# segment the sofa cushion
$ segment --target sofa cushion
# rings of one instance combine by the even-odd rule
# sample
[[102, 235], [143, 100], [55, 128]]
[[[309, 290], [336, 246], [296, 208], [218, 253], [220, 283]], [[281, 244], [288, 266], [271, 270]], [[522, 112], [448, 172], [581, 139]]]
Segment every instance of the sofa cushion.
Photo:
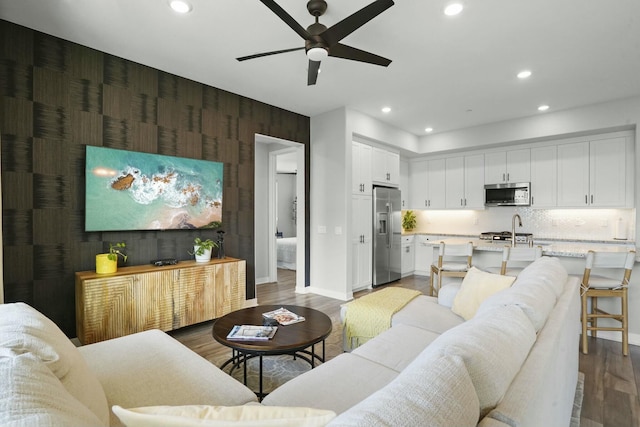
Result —
[[[118, 405], [126, 408], [163, 405], [222, 405], [233, 406], [257, 401], [255, 394], [248, 388], [164, 332], [157, 330], [151, 330], [79, 347], [81, 353], [102, 384], [109, 406]], [[112, 413], [110, 425], [121, 425], [119, 419]]]
[[472, 319], [481, 303], [488, 297], [497, 292], [510, 286], [514, 282], [515, 277], [489, 273], [480, 270], [474, 267], [471, 267], [464, 278], [461, 285], [460, 290], [455, 296], [451, 310], [462, 317], [466, 320]]
[[190, 427], [257, 427], [261, 426], [284, 427], [324, 427], [336, 414], [331, 411], [298, 407], [271, 407], [250, 404], [246, 405], [229, 407], [221, 406], [196, 405], [178, 406], [161, 406], [126, 409], [117, 406], [113, 406], [113, 411], [127, 427]]
[[464, 322], [463, 318], [452, 312], [450, 308], [440, 305], [435, 297], [423, 296], [418, 296], [409, 303], [392, 317], [392, 327], [399, 324], [403, 324], [413, 326], [431, 331], [440, 334]]
[[19, 349], [0, 348], [0, 425], [7, 427], [17, 426], [44, 426], [57, 427], [80, 426], [104, 426], [108, 424], [103, 422], [88, 408], [68, 391], [49, 368], [35, 353], [23, 352]]
[[348, 409], [391, 382], [398, 375], [396, 371], [377, 363], [351, 353], [343, 353], [329, 361], [289, 381], [277, 388], [263, 399], [262, 403], [269, 406], [298, 406], [332, 410], [338, 414]]
[[60, 329], [49, 319], [41, 313], [24, 303], [12, 303], [10, 304], [0, 304], [0, 348], [11, 349], [18, 353], [31, 353], [43, 362], [68, 391], [72, 395], [93, 412], [105, 425], [109, 422], [109, 411], [104, 392], [96, 376], [89, 368], [78, 350]]
[[399, 324], [389, 329], [356, 349], [351, 353], [378, 363], [396, 371], [400, 372], [420, 354], [424, 349], [428, 345], [440, 335], [437, 333], [423, 329], [408, 325]]
[[388, 385], [334, 419], [329, 425], [342, 426], [359, 426], [363, 427], [376, 426], [417, 426], [428, 425], [432, 427], [457, 426], [455, 427], [476, 426], [479, 418], [479, 403], [472, 381], [461, 357], [432, 354], [432, 358], [423, 358], [420, 363], [413, 364]]
[[518, 281], [518, 286], [514, 285], [487, 298], [479, 308], [478, 313], [491, 310], [497, 306], [515, 305], [521, 308], [525, 314], [529, 319], [537, 332], [541, 330], [554, 307], [556, 302], [556, 296], [551, 287], [544, 285], [530, 277]]
[[524, 282], [529, 280], [533, 280], [539, 284], [543, 284], [553, 290], [557, 299], [561, 295], [568, 277], [568, 274], [565, 268], [561, 263], [558, 258], [543, 256], [527, 266], [518, 276], [514, 286], [517, 286], [519, 282]]
[[442, 286], [438, 292], [437, 300], [440, 305], [451, 308], [457, 294], [460, 290], [461, 286], [461, 281], [460, 282], [450, 283]]
[[530, 321], [518, 306], [500, 306], [478, 314], [472, 319], [442, 334], [417, 357], [407, 369], [411, 369], [413, 364], [419, 364], [424, 357], [433, 357], [432, 353], [443, 355], [459, 356], [463, 359], [475, 388], [479, 400], [481, 417], [487, 414], [502, 398], [527, 356], [536, 338], [536, 333]]

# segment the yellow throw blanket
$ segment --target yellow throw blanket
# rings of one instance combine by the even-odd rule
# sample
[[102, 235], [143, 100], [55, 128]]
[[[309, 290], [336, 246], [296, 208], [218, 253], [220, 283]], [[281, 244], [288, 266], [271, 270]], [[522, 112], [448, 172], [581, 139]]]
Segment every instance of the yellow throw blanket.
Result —
[[391, 317], [414, 298], [422, 293], [420, 291], [401, 288], [394, 288], [392, 287], [371, 293], [346, 304], [347, 308], [345, 318], [345, 323], [347, 344], [349, 348], [354, 348], [365, 343], [365, 342], [391, 327]]

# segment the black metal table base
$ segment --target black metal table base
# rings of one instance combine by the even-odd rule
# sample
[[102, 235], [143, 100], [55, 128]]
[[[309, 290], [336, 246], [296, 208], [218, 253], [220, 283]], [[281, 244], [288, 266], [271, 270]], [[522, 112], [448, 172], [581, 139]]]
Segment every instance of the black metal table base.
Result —
[[325, 360], [325, 341], [322, 339], [322, 356], [315, 353], [315, 344], [310, 346], [311, 350], [303, 349], [299, 349], [288, 352], [279, 352], [275, 353], [267, 351], [251, 351], [236, 349], [232, 349], [232, 357], [226, 361], [221, 365], [220, 369], [224, 370], [228, 365], [232, 365], [229, 371], [230, 376], [241, 364], [243, 368], [243, 382], [246, 387], [247, 383], [247, 360], [257, 357], [259, 358], [259, 391], [255, 393], [260, 401], [269, 394], [263, 392], [263, 357], [268, 356], [291, 355], [294, 359], [299, 358], [309, 363], [312, 369], [315, 367], [315, 362], [318, 361], [322, 364]]

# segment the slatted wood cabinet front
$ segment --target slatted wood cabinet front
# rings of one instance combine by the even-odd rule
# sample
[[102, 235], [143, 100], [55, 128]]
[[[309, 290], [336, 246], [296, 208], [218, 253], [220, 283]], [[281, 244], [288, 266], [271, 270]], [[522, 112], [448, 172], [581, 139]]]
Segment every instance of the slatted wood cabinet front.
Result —
[[144, 266], [122, 267], [114, 274], [100, 275], [90, 271], [76, 273], [76, 321], [77, 335], [82, 344], [88, 344], [151, 329], [171, 330], [217, 318], [230, 312], [244, 307], [246, 284], [246, 261], [232, 258], [227, 258], [199, 264], [194, 261], [183, 261], [173, 266]]

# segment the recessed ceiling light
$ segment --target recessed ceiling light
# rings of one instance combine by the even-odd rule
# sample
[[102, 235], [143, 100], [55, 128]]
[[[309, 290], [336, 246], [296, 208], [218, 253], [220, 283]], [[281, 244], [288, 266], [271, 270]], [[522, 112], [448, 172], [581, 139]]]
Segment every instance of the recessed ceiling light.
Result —
[[528, 70], [523, 70], [517, 74], [517, 77], [520, 79], [525, 79], [531, 76], [532, 74], [532, 72]]
[[425, 127], [425, 132], [429, 133], [433, 131], [433, 128], [431, 127], [427, 127], [426, 129]]
[[538, 108], [539, 111], [545, 111], [549, 109], [550, 107], [547, 105], [540, 105]]
[[388, 113], [391, 112], [391, 108], [389, 107], [383, 107], [381, 111], [384, 113]]
[[191, 11], [193, 9], [192, 8], [191, 4], [186, 1], [182, 0], [172, 0], [169, 4], [172, 9], [176, 12], [178, 13], [185, 14]]
[[463, 9], [463, 5], [459, 3], [455, 3], [448, 5], [444, 10], [445, 15], [450, 16], [454, 16], [460, 13]]

